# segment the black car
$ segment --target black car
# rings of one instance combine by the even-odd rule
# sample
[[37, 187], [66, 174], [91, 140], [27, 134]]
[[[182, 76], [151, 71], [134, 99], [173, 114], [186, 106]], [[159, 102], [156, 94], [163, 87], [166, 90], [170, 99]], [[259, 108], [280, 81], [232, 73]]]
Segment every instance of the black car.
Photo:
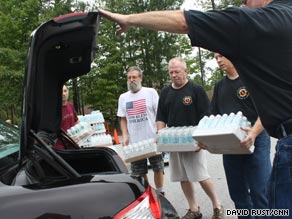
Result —
[[[96, 12], [85, 13], [81, 12], [58, 17], [43, 24], [32, 33], [26, 68], [24, 83], [24, 96], [22, 110], [22, 120], [19, 134], [18, 129], [0, 122], [0, 219], [7, 219], [96, 219], [115, 219], [138, 218], [143, 219], [178, 218], [176, 211], [166, 198], [159, 194], [140, 177], [129, 174], [124, 163], [115, 151], [109, 148], [93, 148], [79, 149], [70, 138], [60, 131], [61, 117], [62, 91], [63, 84], [70, 79], [85, 74], [90, 71], [90, 66], [96, 51], [96, 42], [100, 20], [100, 15]], [[57, 150], [52, 147], [60, 137], [77, 149], [65, 150]]]

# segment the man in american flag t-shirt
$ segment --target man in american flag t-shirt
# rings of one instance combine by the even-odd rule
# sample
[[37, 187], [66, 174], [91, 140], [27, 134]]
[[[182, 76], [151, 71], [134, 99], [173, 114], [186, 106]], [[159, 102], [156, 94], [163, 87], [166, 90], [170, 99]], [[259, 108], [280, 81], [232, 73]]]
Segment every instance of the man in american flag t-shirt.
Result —
[[[159, 96], [154, 88], [142, 87], [142, 72], [139, 67], [133, 66], [128, 69], [127, 74], [127, 79], [128, 91], [120, 95], [119, 100], [117, 116], [119, 116], [122, 133], [122, 144], [124, 146], [144, 140], [155, 138], [156, 134], [156, 122], [155, 124]], [[159, 192], [163, 193], [163, 177], [164, 165], [162, 155], [158, 155], [148, 158], [154, 172], [154, 180], [156, 188]], [[141, 175], [148, 181], [147, 175], [148, 171], [147, 163], [147, 159], [144, 159], [131, 163], [131, 169], [134, 174]]]

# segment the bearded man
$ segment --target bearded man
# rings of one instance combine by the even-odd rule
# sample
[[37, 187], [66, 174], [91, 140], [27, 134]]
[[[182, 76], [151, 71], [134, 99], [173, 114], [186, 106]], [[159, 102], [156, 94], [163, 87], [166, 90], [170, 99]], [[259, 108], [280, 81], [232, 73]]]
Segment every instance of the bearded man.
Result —
[[[136, 66], [131, 66], [127, 72], [127, 79], [128, 91], [120, 95], [119, 100], [117, 116], [120, 117], [120, 123], [122, 134], [122, 143], [124, 147], [134, 143], [145, 140], [155, 138], [156, 134], [156, 122], [155, 124], [158, 103], [159, 97], [157, 92], [154, 88], [142, 87], [142, 81], [143, 77], [142, 70]], [[164, 165], [162, 155], [157, 155], [152, 157], [148, 158], [154, 172], [154, 181], [157, 191], [164, 195], [163, 185], [164, 175], [163, 177]], [[148, 182], [147, 174], [148, 172], [147, 159], [142, 160], [136, 161], [131, 163], [131, 169], [133, 174], [142, 176]]]

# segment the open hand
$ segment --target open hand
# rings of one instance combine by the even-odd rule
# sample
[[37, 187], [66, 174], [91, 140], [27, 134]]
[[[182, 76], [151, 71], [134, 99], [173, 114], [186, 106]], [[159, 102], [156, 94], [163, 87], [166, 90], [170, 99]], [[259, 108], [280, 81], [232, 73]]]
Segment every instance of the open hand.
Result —
[[98, 11], [101, 15], [107, 19], [111, 20], [112, 21], [117, 22], [120, 26], [120, 27], [116, 32], [117, 35], [119, 35], [125, 32], [129, 29], [128, 19], [128, 15], [119, 14], [117, 13], [113, 13], [109, 11], [104, 10], [99, 8]]

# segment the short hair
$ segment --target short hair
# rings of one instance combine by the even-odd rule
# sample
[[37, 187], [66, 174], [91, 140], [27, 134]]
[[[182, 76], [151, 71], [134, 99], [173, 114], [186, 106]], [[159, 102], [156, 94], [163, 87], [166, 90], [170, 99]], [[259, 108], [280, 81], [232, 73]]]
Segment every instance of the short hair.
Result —
[[136, 66], [132, 66], [128, 68], [127, 73], [131, 72], [132, 71], [137, 71], [139, 74], [139, 76], [143, 76], [143, 72], [142, 72], [141, 68], [140, 68]]
[[187, 67], [187, 65], [184, 59], [180, 57], [175, 57], [170, 59], [168, 64], [170, 64], [172, 61], [177, 60], [182, 64], [182, 67], [186, 69]]

